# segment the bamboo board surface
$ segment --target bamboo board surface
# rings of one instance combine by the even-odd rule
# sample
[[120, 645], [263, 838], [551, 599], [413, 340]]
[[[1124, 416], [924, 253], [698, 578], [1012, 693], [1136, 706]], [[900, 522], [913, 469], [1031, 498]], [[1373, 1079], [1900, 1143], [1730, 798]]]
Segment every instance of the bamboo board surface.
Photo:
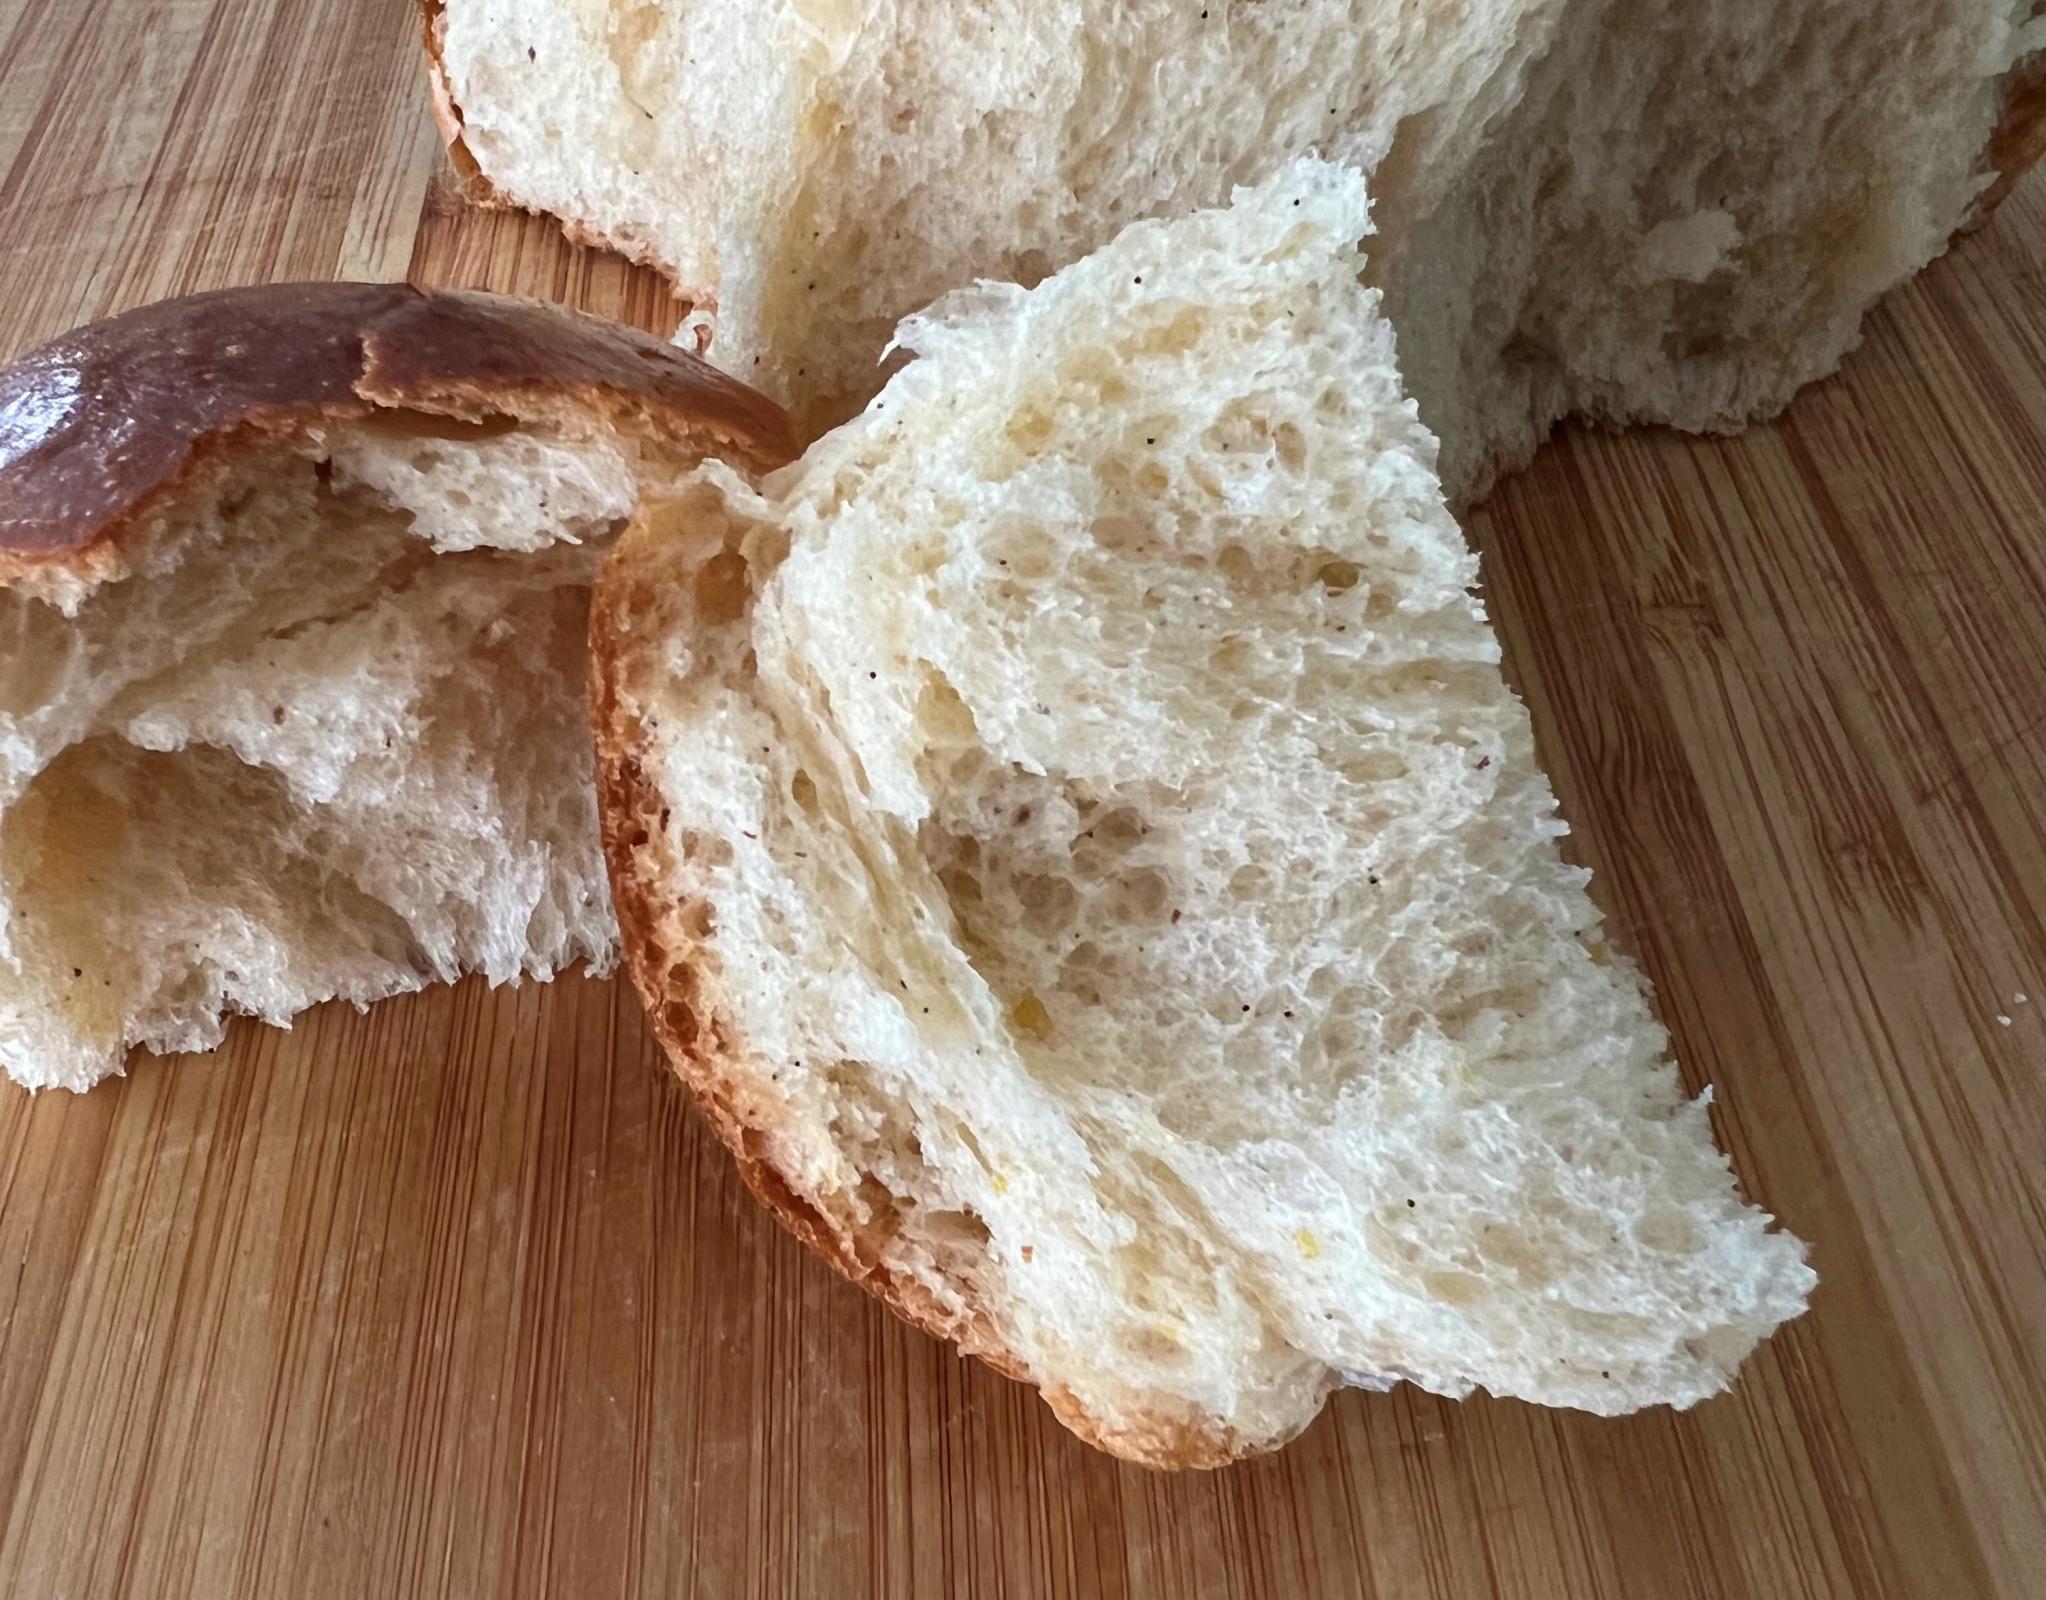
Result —
[[[0, 1595], [95, 1596], [1302, 1597], [1945, 1597], [2046, 1595], [2046, 224], [2044, 175], [1872, 319], [1864, 349], [1780, 423], [1731, 442], [1570, 432], [1472, 518], [1495, 616], [1602, 905], [1652, 975], [1693, 1083], [1718, 1085], [1717, 1127], [1747, 1184], [1815, 1247], [1816, 1306], [1753, 1359], [1735, 1391], [1694, 1410], [1609, 1421], [1500, 1401], [1346, 1393], [1285, 1452], [1216, 1474], [1157, 1476], [1097, 1456], [1062, 1433], [1034, 1396], [907, 1330], [808, 1257], [757, 1210], [657, 1059], [624, 984], [583, 979], [493, 993], [473, 983], [358, 1013], [327, 1007], [286, 1033], [240, 1026], [211, 1058], [152, 1060], [86, 1098], [0, 1092]], [[657, 283], [528, 219], [469, 212], [446, 181], [404, 0], [0, 0], [0, 357], [87, 318], [177, 291], [270, 278], [397, 277], [536, 293], [659, 327], [673, 310]]]

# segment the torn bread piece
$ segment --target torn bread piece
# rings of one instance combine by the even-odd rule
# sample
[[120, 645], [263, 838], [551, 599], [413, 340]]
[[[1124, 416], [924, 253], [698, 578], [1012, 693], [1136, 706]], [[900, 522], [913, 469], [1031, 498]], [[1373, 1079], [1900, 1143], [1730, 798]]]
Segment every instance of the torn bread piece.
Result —
[[876, 358], [899, 318], [978, 276], [1030, 282], [1103, 244], [1128, 222], [1219, 204], [1290, 157], [1311, 152], [1365, 165], [1380, 213], [1369, 271], [1400, 334], [1406, 383], [1442, 446], [1440, 474], [1454, 503], [1526, 458], [1560, 415], [1724, 430], [1780, 408], [1799, 385], [1833, 371], [1872, 302], [1936, 255], [2046, 144], [2046, 7], [2038, 0], [1428, 0], [1200, 0], [847, 0], [827, 6], [755, 0], [422, 0], [437, 107], [474, 193], [555, 214], [576, 238], [606, 242], [673, 275], [713, 360], [791, 406], [807, 433], [850, 414], [882, 384]]
[[1478, 563], [1442, 504], [1431, 441], [1400, 385], [1392, 333], [1356, 272], [1366, 193], [1354, 170], [1301, 161], [1219, 210], [1141, 225], [1030, 291], [988, 284], [947, 297], [900, 332], [914, 358], [863, 414], [757, 485], [714, 462], [632, 524], [607, 561], [593, 612], [592, 663], [606, 847], [628, 960], [674, 1061], [761, 1195], [801, 1237], [911, 1320], [1041, 1388], [1063, 1422], [1104, 1449], [1157, 1466], [1212, 1465], [1279, 1444], [1308, 1424], [1335, 1385], [1413, 1382], [1612, 1413], [1706, 1398], [1812, 1288], [1802, 1245], [1741, 1199], [1700, 1100], [1686, 1096], [1634, 965], [1605, 942], [1585, 874], [1558, 853], [1563, 826], [1474, 589]]
[[21, 1084], [82, 1089], [119, 1068], [131, 1045], [163, 1051], [211, 1048], [234, 1012], [277, 1022], [335, 995], [360, 1003], [474, 970], [500, 981], [614, 960], [616, 937], [597, 841], [583, 690], [588, 601], [598, 556], [648, 485], [668, 485], [713, 452], [754, 470], [788, 459], [790, 435], [778, 408], [655, 338], [556, 308], [484, 295], [426, 295], [405, 285], [311, 284], [231, 290], [160, 303], [67, 334], [0, 371], [0, 1063]]

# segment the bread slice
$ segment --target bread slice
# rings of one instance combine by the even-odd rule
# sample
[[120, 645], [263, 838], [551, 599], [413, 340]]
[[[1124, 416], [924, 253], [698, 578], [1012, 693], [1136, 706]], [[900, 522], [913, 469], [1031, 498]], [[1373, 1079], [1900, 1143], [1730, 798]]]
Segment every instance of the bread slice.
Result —
[[788, 456], [787, 422], [773, 406], [658, 340], [549, 307], [477, 295], [426, 296], [403, 285], [305, 285], [231, 291], [154, 305], [64, 336], [0, 372], [0, 1064], [20, 1083], [82, 1089], [118, 1067], [134, 1043], [162, 1051], [211, 1047], [234, 1011], [282, 1024], [305, 1005], [337, 995], [359, 1003], [474, 970], [501, 981], [614, 958], [616, 938], [597, 841], [583, 690], [588, 598], [599, 552], [633, 508], [642, 484], [667, 484], [711, 451], [758, 469]]
[[1286, 1440], [1340, 1383], [1488, 1391], [1607, 1413], [1707, 1397], [1811, 1289], [1802, 1246], [1740, 1200], [1701, 1101], [1685, 1098], [1634, 966], [1607, 944], [1582, 871], [1562, 861], [1554, 801], [1473, 588], [1478, 568], [1438, 493], [1432, 441], [1400, 389], [1391, 331], [1356, 276], [1366, 201], [1356, 172], [1303, 160], [1220, 210], [1141, 225], [1030, 291], [990, 284], [950, 296], [900, 331], [914, 358], [864, 413], [758, 486], [714, 462], [628, 528], [601, 577], [591, 631], [606, 846], [629, 961], [671, 1055], [758, 1190], [802, 1237], [912, 1320], [1038, 1386], [1069, 1427], [1115, 1453], [1158, 1466], [1211, 1465]]
[[1372, 169], [1380, 241], [1371, 261], [1453, 501], [1469, 497], [1569, 412], [1719, 430], [1777, 409], [1799, 385], [1834, 369], [1872, 300], [1941, 251], [1993, 180], [2037, 155], [2046, 115], [2032, 83], [2046, 28], [2036, 0], [1542, 0], [1430, 1], [879, 0], [808, 6], [741, 0], [422, 0], [442, 122], [479, 191], [564, 218], [573, 232], [664, 267], [696, 302], [712, 359], [790, 405], [807, 431], [848, 414], [881, 384], [876, 359], [898, 317], [982, 275], [1029, 282], [1103, 243], [1128, 221], [1214, 205], [1290, 156], [1312, 150]]

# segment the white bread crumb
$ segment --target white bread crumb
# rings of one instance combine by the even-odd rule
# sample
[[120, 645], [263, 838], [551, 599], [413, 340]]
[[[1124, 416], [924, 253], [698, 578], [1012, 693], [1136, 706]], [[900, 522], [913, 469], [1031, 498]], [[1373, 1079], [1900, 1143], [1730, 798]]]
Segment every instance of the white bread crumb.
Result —
[[606, 592], [631, 595], [606, 670], [653, 794], [614, 826], [617, 871], [659, 903], [644, 970], [688, 975], [710, 1012], [684, 1014], [684, 1066], [737, 1145], [937, 1323], [1020, 1366], [1074, 1425], [1120, 1452], [1169, 1465], [1267, 1448], [1307, 1424], [1332, 1384], [1407, 1381], [1613, 1412], [1703, 1399], [1811, 1290], [1801, 1245], [1740, 1200], [1701, 1101], [1686, 1100], [1633, 965], [1605, 942], [1584, 875], [1556, 851], [1564, 829], [1473, 589], [1478, 565], [1441, 502], [1432, 441], [1401, 392], [1391, 333], [1355, 270], [1367, 207], [1355, 172], [1302, 161], [1220, 210], [1136, 227], [1030, 292], [991, 283], [947, 297], [900, 330], [912, 359], [867, 411], [758, 488], [714, 464], [620, 544]]

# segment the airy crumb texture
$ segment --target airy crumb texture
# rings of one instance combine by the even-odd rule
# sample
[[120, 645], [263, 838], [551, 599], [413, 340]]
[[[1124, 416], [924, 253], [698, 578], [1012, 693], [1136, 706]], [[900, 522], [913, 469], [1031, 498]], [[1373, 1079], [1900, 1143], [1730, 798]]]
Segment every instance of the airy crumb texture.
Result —
[[1531, 450], [1567, 411], [1723, 429], [1780, 406], [1797, 385], [1833, 369], [1872, 300], [1939, 252], [1993, 180], [1987, 161], [2030, 159], [2039, 141], [1991, 134], [2019, 114], [2015, 68], [2046, 42], [2035, 0], [1895, 0], [1767, 5], [1750, 0], [1172, 0], [848, 0], [827, 5], [750, 0], [425, 0], [440, 95], [461, 153], [500, 194], [665, 267], [699, 303], [714, 360], [791, 404], [813, 427], [846, 415], [881, 385], [875, 359], [898, 317], [981, 275], [1030, 282], [1103, 243], [1128, 221], [1210, 205], [1309, 150], [1373, 168], [1382, 244], [1372, 260], [1423, 416], [1444, 442], [1442, 477], [1456, 499]]
[[1356, 272], [1367, 201], [1355, 171], [1301, 161], [1220, 211], [1142, 225], [1031, 291], [984, 284], [903, 325], [911, 361], [864, 414], [757, 489], [714, 463], [624, 535], [600, 584], [595, 633], [607, 835], [632, 962], [679, 1063], [760, 1190], [813, 1242], [913, 1317], [1037, 1382], [1069, 1425], [1115, 1452], [1161, 1465], [1209, 1464], [1280, 1443], [1310, 1421], [1332, 1385], [1398, 1380], [1611, 1412], [1707, 1397], [1811, 1289], [1802, 1246], [1740, 1200], [1701, 1101], [1686, 1100], [1633, 966], [1604, 943], [1584, 873], [1560, 859], [1554, 802], [1473, 590], [1477, 565], [1441, 502], [1432, 441], [1400, 387], [1391, 333]]
[[166, 1051], [211, 1047], [237, 1011], [281, 1025], [305, 1005], [338, 996], [360, 1003], [473, 970], [498, 981], [613, 960], [617, 937], [599, 849], [584, 694], [589, 598], [599, 555], [647, 489], [666, 493], [711, 450], [760, 471], [792, 457], [787, 418], [766, 400], [648, 334], [537, 302], [392, 284], [304, 283], [225, 289], [154, 303], [71, 331], [0, 369], [0, 1063], [22, 1084], [82, 1089], [119, 1068], [131, 1045]]
[[29, 1087], [89, 1088], [139, 1043], [158, 1051], [211, 1048], [236, 1011], [281, 1024], [307, 1005], [336, 995], [359, 1003], [477, 970], [496, 982], [614, 960], [616, 935], [598, 848], [582, 697], [588, 601], [598, 552], [634, 507], [636, 467], [627, 449], [596, 433], [575, 441], [414, 420], [352, 423], [270, 445], [180, 493], [135, 542], [134, 569], [76, 601], [73, 617], [22, 591], [0, 592], [0, 1063]]

